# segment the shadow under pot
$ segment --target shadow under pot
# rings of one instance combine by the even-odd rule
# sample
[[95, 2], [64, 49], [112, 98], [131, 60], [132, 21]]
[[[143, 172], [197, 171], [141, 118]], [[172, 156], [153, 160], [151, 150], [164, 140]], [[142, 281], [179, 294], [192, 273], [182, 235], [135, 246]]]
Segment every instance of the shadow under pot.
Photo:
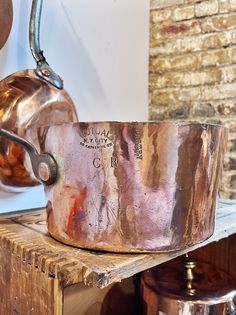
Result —
[[[42, 151], [48, 154], [40, 156], [28, 142], [25, 146], [30, 155], [36, 177], [44, 183], [46, 196], [48, 200], [47, 209], [48, 231], [54, 238], [64, 243], [83, 248], [115, 252], [154, 252], [178, 250], [203, 241], [211, 236], [214, 230], [215, 210], [227, 135], [227, 128], [219, 125], [182, 122], [79, 122], [38, 128], [38, 140]], [[19, 138], [1, 129], [1, 134], [19, 143]], [[24, 145], [25, 141], [21, 138], [20, 143]], [[44, 157], [50, 159], [45, 162]]]
[[141, 292], [143, 300], [143, 314], [146, 315], [231, 315], [236, 315], [236, 281], [226, 273], [217, 269], [212, 265], [198, 261], [192, 261], [184, 260], [179, 258], [163, 264], [157, 267], [151, 269], [144, 272], [141, 278]]

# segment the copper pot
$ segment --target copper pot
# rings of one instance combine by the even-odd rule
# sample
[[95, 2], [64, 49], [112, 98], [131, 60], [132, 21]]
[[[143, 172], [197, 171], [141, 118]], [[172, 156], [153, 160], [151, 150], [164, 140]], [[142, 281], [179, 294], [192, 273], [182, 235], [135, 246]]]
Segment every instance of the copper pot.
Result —
[[141, 291], [143, 299], [144, 315], [231, 315], [236, 314], [236, 281], [226, 273], [217, 269], [212, 265], [197, 261], [189, 261], [178, 258], [154, 268], [144, 272], [141, 279]]
[[[37, 65], [36, 70], [22, 70], [11, 75], [0, 81], [0, 126], [5, 129], [12, 131], [25, 139], [27, 133], [28, 140], [37, 146], [37, 137], [33, 131], [28, 131], [33, 126], [38, 127], [50, 124], [78, 121], [76, 110], [72, 100], [68, 94], [63, 88], [63, 81], [51, 68], [47, 62], [40, 47], [39, 37], [40, 23], [42, 7], [42, 0], [33, 0], [31, 13], [29, 38], [31, 51]], [[30, 165], [23, 149], [17, 144], [2, 139], [0, 147], [0, 189], [9, 192], [18, 192], [24, 190], [28, 187], [40, 184], [34, 176]]]
[[[51, 235], [64, 243], [79, 247], [118, 252], [147, 252], [170, 251], [185, 248], [206, 239], [212, 235], [214, 228], [215, 208], [218, 191], [227, 134], [227, 128], [218, 125], [191, 123], [167, 122], [99, 122], [81, 123], [57, 125], [39, 128], [38, 137], [42, 152], [47, 152], [50, 160], [44, 161], [44, 156], [38, 158], [34, 149], [30, 149], [34, 171], [37, 177], [50, 186], [44, 186], [47, 198], [48, 230]], [[29, 143], [25, 149], [29, 149]]]
[[12, 0], [0, 0], [0, 49], [2, 49], [6, 42], [9, 36], [11, 30], [13, 19], [13, 9]]

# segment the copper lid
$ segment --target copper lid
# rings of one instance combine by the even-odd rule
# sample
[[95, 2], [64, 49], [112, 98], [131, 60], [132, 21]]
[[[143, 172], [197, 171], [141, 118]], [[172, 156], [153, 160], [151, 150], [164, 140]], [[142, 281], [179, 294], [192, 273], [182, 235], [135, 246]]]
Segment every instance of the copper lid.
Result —
[[169, 297], [169, 298], [177, 300], [194, 301], [198, 300], [205, 301], [221, 299], [234, 291], [236, 297], [236, 281], [227, 274], [211, 265], [206, 263], [195, 261], [190, 261], [180, 258], [163, 264], [149, 270], [144, 273], [143, 278], [144, 283], [160, 295]]

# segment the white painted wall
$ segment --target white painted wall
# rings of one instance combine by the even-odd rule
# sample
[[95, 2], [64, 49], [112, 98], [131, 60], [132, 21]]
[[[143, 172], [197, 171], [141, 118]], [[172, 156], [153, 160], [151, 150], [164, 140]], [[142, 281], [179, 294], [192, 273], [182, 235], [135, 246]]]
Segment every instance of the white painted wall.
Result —
[[[41, 47], [51, 67], [64, 78], [65, 87], [72, 97], [77, 106], [80, 121], [106, 120], [139, 121], [147, 120], [148, 102], [148, 56], [149, 0], [44, 0], [41, 27]], [[28, 25], [31, 6], [31, 0], [13, 0], [14, 8], [14, 22], [10, 37], [6, 45], [0, 52], [0, 79], [21, 69], [34, 68], [34, 62], [31, 56], [28, 41]], [[0, 193], [0, 212], [44, 206], [45, 201], [42, 187], [38, 187], [21, 194], [12, 194]]]

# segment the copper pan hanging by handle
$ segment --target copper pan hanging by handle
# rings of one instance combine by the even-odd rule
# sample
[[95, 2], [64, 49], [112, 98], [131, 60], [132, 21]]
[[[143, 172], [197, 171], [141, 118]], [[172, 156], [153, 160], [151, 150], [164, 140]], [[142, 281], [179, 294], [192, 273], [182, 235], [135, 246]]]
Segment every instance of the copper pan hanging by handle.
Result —
[[12, 0], [0, 0], [0, 49], [2, 49], [6, 42], [8, 38], [12, 27], [13, 17], [13, 9]]
[[[0, 81], [0, 124], [2, 128], [12, 132], [21, 137], [26, 138], [38, 148], [37, 136], [36, 132], [37, 128], [47, 125], [51, 125], [78, 121], [75, 105], [69, 95], [63, 87], [63, 82], [59, 75], [53, 71], [46, 59], [40, 46], [40, 24], [43, 0], [33, 0], [32, 5], [29, 29], [29, 39], [31, 51], [36, 64], [36, 69], [28, 69], [17, 72]], [[39, 184], [34, 175], [24, 150], [16, 143], [10, 142], [6, 139], [2, 139], [0, 146], [0, 190], [11, 192], [18, 192], [23, 191], [29, 187], [34, 186]]]
[[26, 150], [29, 155], [31, 162], [33, 171], [35, 176], [42, 184], [47, 185], [51, 185], [56, 182], [58, 170], [57, 164], [55, 160], [52, 156], [52, 155], [46, 153], [40, 154], [38, 152], [36, 148], [28, 141], [6, 130], [2, 129], [0, 129], [0, 136], [4, 137], [11, 141], [15, 142], [21, 146]]

